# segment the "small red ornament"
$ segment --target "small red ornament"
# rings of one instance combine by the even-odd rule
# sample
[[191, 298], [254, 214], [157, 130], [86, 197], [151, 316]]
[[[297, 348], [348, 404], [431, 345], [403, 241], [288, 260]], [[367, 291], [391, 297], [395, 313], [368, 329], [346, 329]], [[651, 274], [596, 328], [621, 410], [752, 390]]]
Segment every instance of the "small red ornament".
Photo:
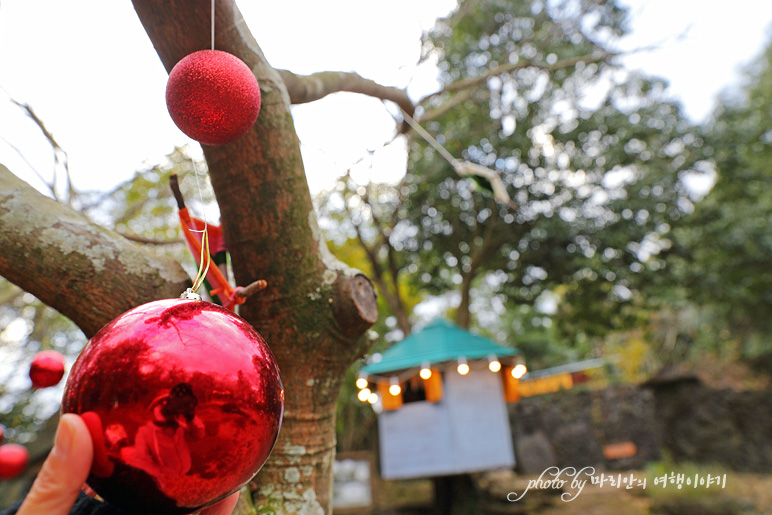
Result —
[[11, 443], [0, 445], [0, 479], [11, 479], [21, 474], [27, 467], [29, 460], [29, 454], [27, 449], [22, 445]]
[[283, 413], [283, 388], [275, 360], [263, 338], [245, 321], [230, 311], [204, 301], [170, 299], [148, 303], [122, 314], [103, 328], [91, 339], [73, 366], [65, 388], [61, 411], [80, 414], [91, 432], [94, 445], [94, 460], [88, 483], [99, 495], [117, 507], [144, 514], [182, 514], [192, 512], [226, 497], [248, 482], [265, 462], [277, 438]]
[[51, 350], [45, 350], [36, 354], [31, 364], [29, 375], [34, 387], [37, 388], [44, 388], [53, 386], [59, 383], [63, 376], [65, 367], [64, 362], [64, 357], [61, 353]]
[[205, 145], [222, 145], [233, 141], [244, 135], [254, 124], [260, 111], [261, 99], [260, 90], [255, 76], [246, 64], [237, 57], [229, 53], [216, 50], [202, 50], [188, 55], [178, 62], [170, 72], [166, 92], [167, 106], [172, 119], [181, 131], [193, 139]]

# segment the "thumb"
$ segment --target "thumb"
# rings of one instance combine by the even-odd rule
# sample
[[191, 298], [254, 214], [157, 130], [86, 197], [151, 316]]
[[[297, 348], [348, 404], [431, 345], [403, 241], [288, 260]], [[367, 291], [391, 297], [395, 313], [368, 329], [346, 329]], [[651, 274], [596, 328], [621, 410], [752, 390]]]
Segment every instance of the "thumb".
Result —
[[54, 445], [24, 501], [16, 515], [68, 515], [91, 468], [93, 452], [92, 442], [88, 429], [80, 417], [74, 414], [63, 414], [60, 420], [55, 439]]

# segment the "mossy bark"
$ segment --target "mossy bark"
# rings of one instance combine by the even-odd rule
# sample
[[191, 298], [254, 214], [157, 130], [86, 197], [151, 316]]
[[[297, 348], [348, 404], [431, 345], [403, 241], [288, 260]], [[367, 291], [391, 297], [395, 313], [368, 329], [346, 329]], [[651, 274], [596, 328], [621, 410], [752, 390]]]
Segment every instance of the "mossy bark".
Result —
[[178, 297], [190, 284], [190, 279], [179, 264], [173, 260], [156, 257], [120, 235], [92, 223], [79, 213], [44, 196], [0, 164], [0, 275], [33, 294], [71, 319], [90, 337], [110, 320], [137, 305], [161, 298]]

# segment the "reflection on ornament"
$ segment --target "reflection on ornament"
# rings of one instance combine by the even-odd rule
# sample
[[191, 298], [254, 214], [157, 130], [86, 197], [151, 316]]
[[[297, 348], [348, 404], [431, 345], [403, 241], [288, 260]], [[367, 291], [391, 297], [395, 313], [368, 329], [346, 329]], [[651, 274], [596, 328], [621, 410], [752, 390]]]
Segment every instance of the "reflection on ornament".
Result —
[[208, 302], [172, 299], [152, 302], [126, 312], [101, 329], [89, 342], [73, 366], [65, 388], [62, 411], [80, 413], [92, 433], [95, 460], [87, 483], [103, 498], [119, 507], [145, 514], [177, 514], [190, 513], [225, 497], [247, 483], [257, 472], [269, 455], [279, 431], [283, 410], [283, 390], [277, 365], [265, 341], [247, 322], [231, 312]]
[[11, 479], [17, 476], [23, 472], [27, 466], [29, 461], [29, 454], [26, 448], [22, 445], [11, 443], [0, 445], [0, 479]]
[[232, 142], [245, 134], [254, 124], [260, 111], [261, 99], [260, 90], [255, 76], [246, 64], [234, 55], [218, 50], [203, 50], [188, 55], [178, 62], [170, 72], [166, 92], [167, 106], [172, 119], [181, 131], [193, 139], [205, 145], [221, 145]]
[[36, 354], [30, 366], [29, 376], [35, 388], [44, 388], [53, 386], [59, 383], [64, 374], [64, 358], [62, 354], [56, 351], [50, 350], [45, 350]]

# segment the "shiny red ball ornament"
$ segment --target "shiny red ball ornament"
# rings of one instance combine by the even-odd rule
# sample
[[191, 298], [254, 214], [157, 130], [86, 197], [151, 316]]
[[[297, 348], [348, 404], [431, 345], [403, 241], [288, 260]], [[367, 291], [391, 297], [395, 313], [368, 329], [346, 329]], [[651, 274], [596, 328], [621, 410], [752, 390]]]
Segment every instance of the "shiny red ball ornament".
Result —
[[237, 57], [229, 53], [216, 50], [203, 50], [188, 55], [178, 62], [170, 72], [166, 92], [167, 107], [172, 119], [181, 131], [193, 139], [205, 145], [221, 145], [232, 142], [245, 134], [254, 124], [259, 113], [261, 102], [260, 90], [255, 76], [246, 64]]
[[22, 473], [27, 467], [29, 460], [29, 454], [27, 449], [22, 445], [11, 443], [0, 445], [0, 479], [11, 479], [16, 477]]
[[64, 357], [61, 353], [51, 350], [45, 350], [36, 354], [30, 366], [29, 376], [35, 388], [44, 388], [53, 386], [59, 383], [63, 376], [65, 368]]
[[63, 396], [62, 413], [79, 413], [91, 432], [94, 448], [94, 459], [88, 482], [89, 486], [108, 502], [131, 513], [172, 515], [190, 513], [230, 495], [253, 478], [267, 458], [276, 440], [282, 420], [284, 394], [277, 364], [266, 342], [247, 322], [228, 310], [204, 301], [168, 299], [142, 305], [121, 315], [100, 330], [88, 343], [72, 367]]

